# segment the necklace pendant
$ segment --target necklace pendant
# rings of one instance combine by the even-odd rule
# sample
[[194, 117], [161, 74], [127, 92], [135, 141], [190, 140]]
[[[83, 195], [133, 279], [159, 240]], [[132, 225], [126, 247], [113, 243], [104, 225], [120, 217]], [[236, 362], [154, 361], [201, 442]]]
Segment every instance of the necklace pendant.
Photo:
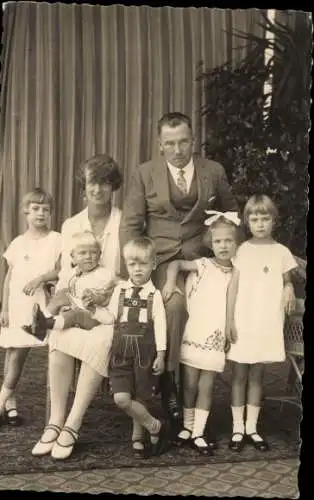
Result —
[[266, 265], [263, 269], [264, 274], [265, 273], [268, 273], [269, 271], [269, 269]]
[[29, 255], [26, 254], [24, 257], [25, 262], [26, 261], [29, 261], [30, 259]]

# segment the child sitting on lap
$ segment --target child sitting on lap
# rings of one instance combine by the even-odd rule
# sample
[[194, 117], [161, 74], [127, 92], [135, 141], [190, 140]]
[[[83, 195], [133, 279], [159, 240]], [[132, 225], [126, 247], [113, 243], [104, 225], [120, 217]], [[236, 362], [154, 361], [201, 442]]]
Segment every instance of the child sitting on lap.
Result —
[[34, 304], [32, 325], [24, 326], [25, 330], [40, 338], [44, 338], [48, 329], [59, 330], [67, 329], [71, 327], [78, 327], [86, 330], [90, 330], [102, 322], [101, 318], [104, 306], [108, 304], [115, 282], [115, 276], [111, 271], [99, 265], [101, 250], [98, 242], [92, 232], [85, 231], [72, 236], [73, 247], [71, 254], [75, 269], [71, 277], [64, 276], [60, 273], [59, 291], [53, 296], [46, 310], [51, 313], [51, 317], [45, 317], [38, 304]]

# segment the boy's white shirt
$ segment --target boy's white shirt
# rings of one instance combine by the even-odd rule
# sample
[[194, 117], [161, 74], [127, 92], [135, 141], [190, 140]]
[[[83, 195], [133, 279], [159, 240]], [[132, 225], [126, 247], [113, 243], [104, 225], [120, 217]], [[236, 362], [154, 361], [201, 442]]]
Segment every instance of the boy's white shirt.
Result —
[[[152, 317], [154, 328], [154, 332], [156, 347], [157, 351], [166, 351], [166, 332], [167, 330], [165, 309], [160, 291], [154, 286], [150, 279], [147, 283], [143, 284], [139, 295], [141, 299], [146, 299], [150, 293], [154, 293], [152, 308]], [[115, 320], [117, 319], [119, 304], [119, 300], [121, 289], [125, 289], [125, 297], [130, 299], [134, 285], [130, 279], [126, 281], [121, 280], [115, 288], [108, 306], [108, 310]], [[147, 309], [140, 309], [139, 322], [147, 323]], [[124, 309], [119, 322], [127, 322], [128, 312], [129, 308], [124, 306]]]

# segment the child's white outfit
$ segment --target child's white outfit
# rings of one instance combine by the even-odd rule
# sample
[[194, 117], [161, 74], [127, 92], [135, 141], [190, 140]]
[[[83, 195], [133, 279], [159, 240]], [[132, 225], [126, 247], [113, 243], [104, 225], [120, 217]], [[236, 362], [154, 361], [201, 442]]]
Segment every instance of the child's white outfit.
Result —
[[180, 360], [181, 363], [198, 369], [219, 372], [224, 371], [225, 361], [225, 338], [226, 304], [227, 289], [232, 273], [232, 267], [225, 267], [218, 264], [212, 259], [208, 258], [201, 258], [194, 261], [198, 269], [197, 273], [191, 273], [187, 280], [186, 290], [187, 296], [187, 310], [189, 315], [184, 332], [181, 345]]
[[[90, 366], [104, 377], [108, 377], [108, 366], [113, 334], [113, 325], [100, 324], [89, 330], [85, 330], [76, 327], [63, 330], [51, 330], [49, 334], [49, 345], [50, 351], [57, 350], [62, 352], [70, 356], [81, 360]], [[83, 307], [81, 303], [82, 293], [86, 288], [93, 289], [107, 289], [112, 286], [115, 281], [115, 277], [113, 273], [107, 269], [99, 266], [94, 271], [75, 277], [75, 271], [72, 271], [72, 278], [66, 282], [60, 272], [60, 281], [56, 290], [69, 287], [73, 291], [71, 295], [74, 303], [79, 307]], [[97, 320], [101, 321], [101, 307], [97, 307], [94, 316]]]
[[5, 348], [14, 347], [29, 347], [46, 345], [45, 343], [30, 335], [21, 328], [22, 325], [29, 325], [32, 321], [32, 311], [34, 303], [38, 303], [45, 312], [46, 304], [46, 296], [43, 285], [39, 287], [32, 296], [26, 295], [23, 291], [24, 286], [32, 280], [41, 275], [53, 270], [61, 252], [61, 234], [51, 230], [46, 236], [38, 239], [34, 239], [27, 233], [18, 236], [12, 241], [3, 255], [7, 262], [12, 268], [9, 290], [8, 312], [9, 316], [9, 327], [2, 327], [0, 337], [0, 346]]
[[239, 247], [234, 263], [235, 268], [239, 270], [239, 285], [235, 308], [235, 325], [238, 336], [237, 341], [231, 345], [227, 358], [233, 361], [250, 364], [262, 362], [279, 362], [285, 360], [285, 353], [283, 329], [285, 315], [283, 297], [283, 274], [297, 267], [296, 261], [288, 248], [281, 244], [276, 242], [264, 244], [256, 244], [248, 240]]

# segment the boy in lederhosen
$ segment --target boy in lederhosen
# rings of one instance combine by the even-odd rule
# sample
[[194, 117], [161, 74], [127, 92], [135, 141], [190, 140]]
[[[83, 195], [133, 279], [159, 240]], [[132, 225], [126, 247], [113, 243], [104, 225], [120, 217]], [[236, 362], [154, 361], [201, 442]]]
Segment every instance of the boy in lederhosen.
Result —
[[160, 291], [156, 289], [151, 280], [151, 274], [156, 265], [155, 249], [151, 240], [145, 237], [140, 237], [127, 243], [123, 250], [123, 255], [130, 280], [121, 282], [115, 287], [108, 309], [115, 319], [115, 325], [109, 369], [109, 374], [114, 400], [118, 407], [133, 419], [132, 449], [135, 457], [147, 457], [147, 449], [145, 449], [144, 431], [147, 430], [150, 436], [151, 454], [158, 454], [162, 452], [166, 443], [167, 433], [166, 423], [153, 417], [147, 409], [147, 404], [152, 396], [154, 376], [159, 375], [163, 372], [166, 347], [166, 320], [164, 307]]

